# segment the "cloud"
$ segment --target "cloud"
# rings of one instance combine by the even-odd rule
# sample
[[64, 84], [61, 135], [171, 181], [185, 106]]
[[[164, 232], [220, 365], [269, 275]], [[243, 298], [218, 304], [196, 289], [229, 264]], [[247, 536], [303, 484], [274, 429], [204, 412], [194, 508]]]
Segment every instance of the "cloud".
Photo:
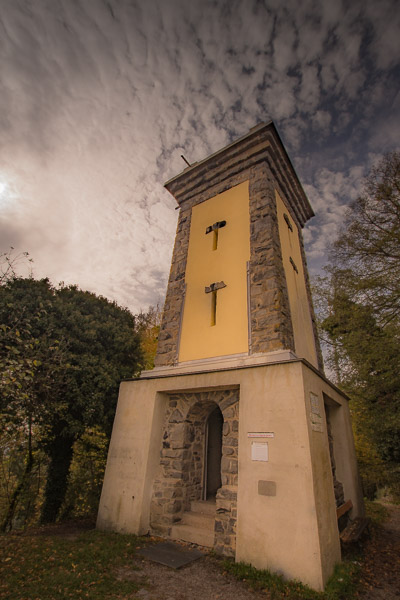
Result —
[[313, 184], [306, 184], [304, 188], [317, 215], [306, 227], [304, 231], [304, 238], [307, 249], [307, 254], [312, 273], [317, 273], [326, 260], [329, 247], [335, 240], [343, 224], [351, 202], [355, 200], [360, 194], [366, 172], [366, 166], [355, 165], [349, 168], [338, 171], [332, 171], [325, 168], [316, 174]]
[[165, 291], [177, 217], [175, 200], [163, 189], [162, 183], [185, 168], [181, 153], [191, 162], [202, 160], [262, 120], [274, 119], [317, 213], [305, 233], [311, 263], [318, 267], [323, 263], [327, 241], [333, 238], [344, 212], [372, 155], [380, 155], [397, 143], [399, 130], [398, 74], [399, 36], [395, 36], [398, 19], [395, 0], [383, 0], [382, 11], [373, 0], [348, 2], [253, 0], [205, 0], [199, 4], [185, 0], [107, 1], [0, 0], [0, 58], [2, 70], [0, 97], [0, 156], [3, 181], [12, 182], [13, 195], [0, 205], [0, 251], [10, 244], [32, 253], [36, 275], [72, 283], [114, 299], [136, 311], [158, 301]]

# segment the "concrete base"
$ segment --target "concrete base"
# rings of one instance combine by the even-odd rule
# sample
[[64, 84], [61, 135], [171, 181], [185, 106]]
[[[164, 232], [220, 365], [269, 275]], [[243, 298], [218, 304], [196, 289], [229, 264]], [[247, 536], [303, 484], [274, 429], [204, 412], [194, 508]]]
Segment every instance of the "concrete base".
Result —
[[345, 497], [353, 501], [352, 517], [363, 515], [363, 507], [347, 401], [339, 391], [304, 361], [291, 360], [280, 363], [259, 365], [201, 373], [159, 376], [122, 383], [107, 464], [97, 523], [100, 529], [145, 534], [150, 530], [150, 508], [154, 482], [160, 470], [160, 454], [167, 401], [171, 393], [239, 388], [239, 431], [236, 545], [236, 560], [282, 573], [285, 577], [300, 580], [318, 590], [322, 590], [335, 565], [341, 559], [332, 473], [325, 416], [324, 403], [329, 403], [336, 467], [336, 477], [343, 484]]

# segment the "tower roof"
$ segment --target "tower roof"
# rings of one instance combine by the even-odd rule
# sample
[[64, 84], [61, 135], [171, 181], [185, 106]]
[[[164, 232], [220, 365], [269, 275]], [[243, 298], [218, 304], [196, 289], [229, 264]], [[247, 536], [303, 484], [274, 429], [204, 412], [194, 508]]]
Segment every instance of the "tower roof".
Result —
[[229, 180], [234, 176], [262, 162], [266, 162], [277, 180], [301, 227], [312, 217], [314, 213], [284, 146], [273, 122], [265, 122], [254, 127], [245, 135], [199, 162], [195, 163], [165, 183], [166, 189], [173, 195], [180, 206], [211, 186], [216, 177], [220, 182], [225, 179], [227, 190], [229, 186]]

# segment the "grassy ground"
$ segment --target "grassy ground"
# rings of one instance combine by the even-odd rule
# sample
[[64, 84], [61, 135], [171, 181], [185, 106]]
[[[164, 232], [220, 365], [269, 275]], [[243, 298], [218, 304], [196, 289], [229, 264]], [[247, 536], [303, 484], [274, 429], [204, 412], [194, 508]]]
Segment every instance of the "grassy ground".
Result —
[[[120, 574], [134, 569], [132, 560], [138, 547], [143, 546], [144, 540], [132, 535], [105, 533], [94, 530], [80, 531], [58, 526], [29, 531], [25, 534], [6, 534], [0, 536], [0, 599], [15, 600], [63, 600], [69, 598], [99, 600], [126, 599], [133, 598], [138, 588], [147, 586], [140, 576], [128, 579]], [[249, 565], [216, 559], [228, 576], [232, 576], [258, 590], [265, 590], [267, 599], [276, 600], [350, 600], [355, 597], [359, 577], [361, 557], [359, 550], [347, 552], [328, 584], [324, 593], [318, 593], [297, 582], [285, 581], [281, 576], [265, 571], [257, 570]], [[380, 504], [368, 503], [368, 513], [377, 528], [384, 519], [387, 511]]]
[[60, 536], [38, 535], [4, 535], [0, 537], [0, 598], [10, 600], [48, 600], [72, 598], [76, 599], [85, 598], [96, 600], [127, 598], [138, 588], [133, 582], [118, 579], [118, 570], [130, 564], [138, 540], [135, 536], [106, 533], [92, 530], [84, 532], [76, 536], [64, 535]]
[[366, 499], [364, 500], [366, 512], [367, 516], [370, 520], [373, 526], [380, 526], [388, 517], [388, 510], [382, 503], [378, 502], [372, 501]]
[[297, 581], [285, 581], [282, 576], [263, 570], [258, 570], [251, 566], [240, 563], [225, 561], [225, 565], [226, 570], [242, 581], [247, 581], [250, 586], [256, 590], [265, 590], [269, 594], [268, 598], [272, 600], [349, 600], [354, 599], [358, 584], [358, 574], [360, 570], [360, 562], [354, 558], [348, 559], [336, 567], [335, 572], [327, 584], [325, 592], [321, 593], [315, 591]]
[[[257, 590], [268, 590], [271, 600], [351, 600], [356, 597], [359, 586], [362, 563], [362, 545], [357, 545], [343, 550], [342, 556], [343, 562], [335, 566], [335, 571], [328, 582], [324, 593], [319, 593], [296, 581], [286, 581], [280, 576], [272, 572], [256, 569], [247, 564], [225, 561], [224, 565], [227, 571], [232, 574], [238, 579], [247, 581], [250, 586]], [[381, 503], [365, 500], [366, 514], [373, 529], [377, 531], [388, 516], [388, 511]]]
[[[72, 598], [76, 599], [87, 598], [94, 600], [108, 600], [120, 598], [131, 598], [139, 588], [137, 583], [119, 576], [126, 568], [133, 569], [132, 559], [139, 544], [143, 546], [143, 541], [134, 536], [105, 533], [93, 530], [73, 535], [64, 532], [54, 535], [57, 530], [49, 528], [46, 532], [33, 535], [0, 535], [0, 598], [10, 600], [51, 600]], [[225, 572], [240, 580], [245, 580], [253, 589], [269, 591], [266, 597], [276, 600], [286, 599], [297, 600], [328, 600], [351, 599], [359, 563], [349, 560], [339, 566], [327, 589], [326, 593], [320, 594], [297, 582], [286, 582], [278, 575], [265, 571], [257, 570], [249, 565], [217, 560]]]

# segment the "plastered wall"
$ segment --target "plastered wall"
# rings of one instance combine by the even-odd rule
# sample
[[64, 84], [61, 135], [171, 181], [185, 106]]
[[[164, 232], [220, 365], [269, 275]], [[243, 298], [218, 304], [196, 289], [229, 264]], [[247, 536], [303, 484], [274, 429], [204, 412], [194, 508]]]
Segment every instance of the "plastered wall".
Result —
[[[98, 527], [142, 534], [149, 530], [149, 510], [154, 480], [158, 474], [167, 392], [200, 391], [239, 386], [239, 431], [236, 560], [248, 562], [259, 568], [267, 568], [281, 572], [290, 578], [297, 578], [317, 589], [322, 589], [340, 557], [340, 550], [326, 428], [323, 411], [316, 430], [311, 417], [310, 392], [317, 396], [323, 408], [323, 394], [327, 394], [337, 402], [345, 425], [341, 440], [344, 455], [339, 459], [341, 480], [344, 484], [346, 496], [352, 498], [355, 513], [362, 513], [362, 502], [359, 490], [354, 449], [351, 444], [350, 425], [345, 398], [300, 360], [281, 364], [126, 382], [122, 385], [99, 512]], [[268, 443], [268, 461], [257, 461], [252, 458], [252, 442]], [[266, 439], [248, 436], [258, 432], [271, 432], [273, 437]]]
[[[194, 206], [192, 210], [187, 264], [185, 276], [186, 289], [179, 347], [179, 362], [184, 361], [248, 352], [247, 271], [247, 264], [250, 254], [249, 211], [249, 201], [248, 182], [246, 181], [200, 204]], [[212, 322], [213, 303], [213, 293], [205, 293], [205, 288], [216, 282], [224, 282], [225, 286], [216, 292], [215, 322]], [[218, 222], [227, 222], [223, 227], [206, 234], [207, 228]], [[218, 236], [216, 244], [214, 239]]]

